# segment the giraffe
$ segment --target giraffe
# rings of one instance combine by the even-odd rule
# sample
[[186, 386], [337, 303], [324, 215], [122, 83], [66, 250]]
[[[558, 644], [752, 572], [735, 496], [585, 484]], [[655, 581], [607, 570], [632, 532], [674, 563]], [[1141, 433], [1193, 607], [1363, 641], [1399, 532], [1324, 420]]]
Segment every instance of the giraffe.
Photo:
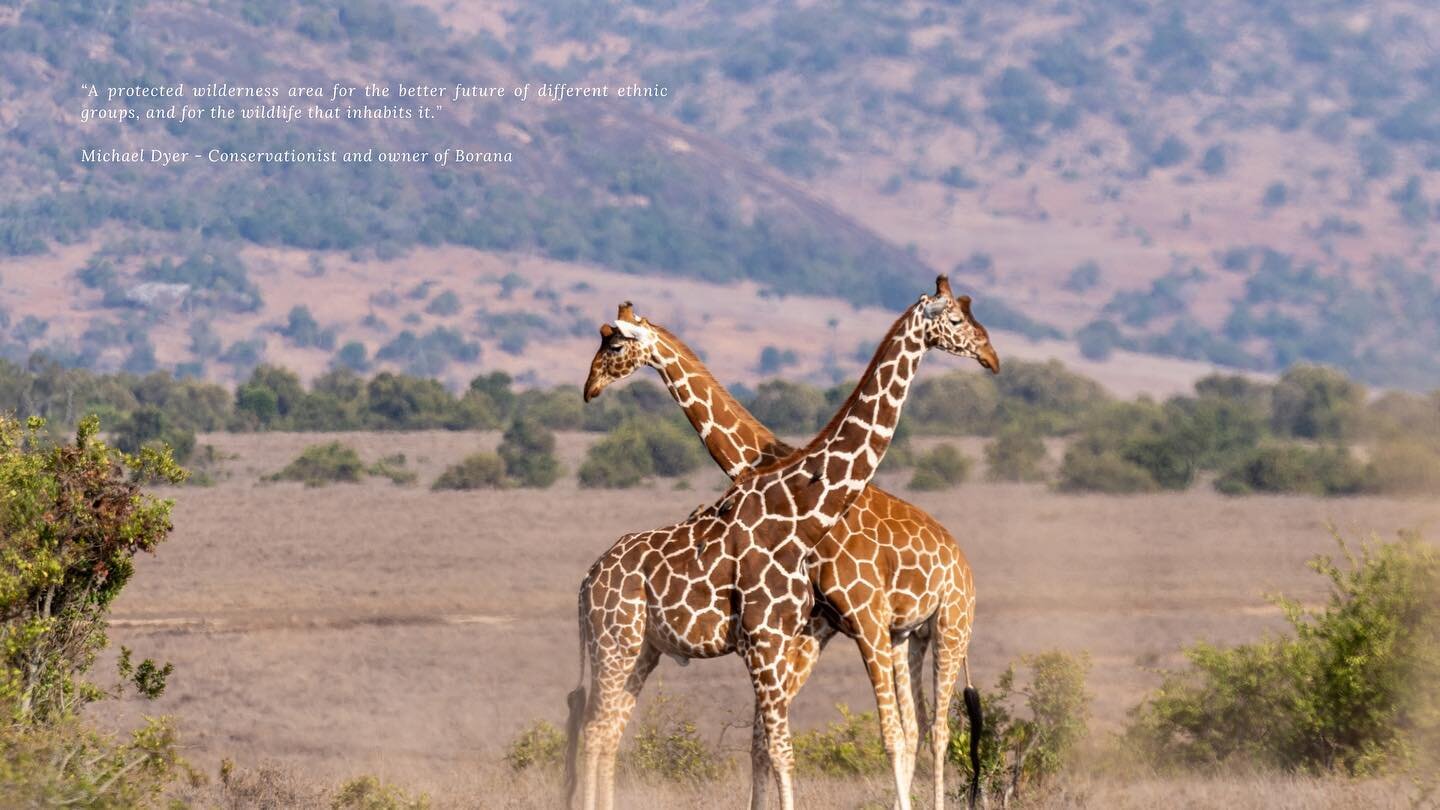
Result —
[[[791, 700], [803, 685], [824, 645], [839, 631], [856, 639], [872, 681], [886, 752], [893, 751], [894, 739], [903, 730], [903, 756], [892, 764], [904, 778], [896, 784], [898, 806], [906, 807], [921, 731], [916, 722], [916, 707], [923, 706], [919, 674], [930, 619], [944, 612], [946, 633], [936, 640], [936, 660], [960, 661], [966, 679], [965, 702], [973, 729], [981, 726], [978, 694], [970, 683], [967, 652], [974, 612], [975, 593], [970, 565], [951, 535], [926, 512], [872, 485], [860, 495], [841, 521], [816, 548], [810, 563], [810, 578], [817, 591], [817, 609], [798, 644], [795, 670], [787, 691]], [[600, 326], [601, 341], [583, 391], [586, 402], [645, 365], [655, 368], [718, 465], [732, 478], [793, 453], [719, 383], [690, 348], [669, 331], [636, 314], [630, 301], [620, 305], [615, 322]], [[756, 717], [752, 780], [752, 805], [767, 786], [763, 724]], [[937, 732], [932, 739], [935, 807], [944, 805], [944, 744], [948, 735]], [[890, 645], [893, 674], [871, 659], [867, 652]], [[978, 734], [973, 734], [971, 794], [978, 794]], [[946, 688], [932, 707], [941, 715], [948, 711], [950, 690]], [[940, 292], [950, 295], [947, 283]]]
[[[778, 786], [781, 810], [793, 810], [793, 752], [788, 729], [789, 691], [798, 657], [797, 646], [814, 606], [806, 559], [868, 485], [893, 436], [907, 394], [924, 353], [934, 346], [994, 369], [999, 362], [983, 328], [969, 315], [969, 299], [955, 300], [942, 276], [934, 296], [924, 295], [891, 326], [853, 392], [822, 431], [803, 449], [738, 476], [718, 500], [678, 524], [623, 536], [593, 564], [579, 588], [578, 613], [581, 643], [581, 682], [568, 698], [567, 788], [573, 798], [582, 740], [585, 772], [579, 781], [585, 810], [609, 810], [613, 805], [614, 769], [619, 740], [643, 684], [663, 654], [682, 661], [738, 653], [747, 667], [765, 734], [767, 759]], [[892, 667], [888, 642], [866, 657], [885, 670]], [[891, 761], [900, 756], [897, 736], [891, 735]], [[590, 671], [588, 698], [584, 675], [587, 663]]]

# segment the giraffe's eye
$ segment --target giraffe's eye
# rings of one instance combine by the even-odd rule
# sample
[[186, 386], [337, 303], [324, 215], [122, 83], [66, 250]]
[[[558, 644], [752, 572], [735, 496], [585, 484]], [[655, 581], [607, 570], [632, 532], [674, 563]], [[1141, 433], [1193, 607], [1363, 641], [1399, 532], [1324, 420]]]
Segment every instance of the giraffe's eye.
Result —
[[611, 344], [607, 348], [607, 350], [612, 353], [620, 353], [623, 347], [620, 342], [616, 342]]

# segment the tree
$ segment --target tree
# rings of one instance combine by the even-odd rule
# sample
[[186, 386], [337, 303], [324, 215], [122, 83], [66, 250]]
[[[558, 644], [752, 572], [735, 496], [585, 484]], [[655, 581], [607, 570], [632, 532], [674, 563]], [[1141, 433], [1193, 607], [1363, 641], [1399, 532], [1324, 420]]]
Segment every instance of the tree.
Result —
[[[81, 679], [106, 644], [105, 621], [111, 603], [134, 573], [133, 556], [154, 549], [171, 532], [171, 502], [145, 493], [141, 484], [152, 482], [180, 483], [186, 476], [166, 450], [146, 446], [137, 454], [122, 454], [99, 441], [99, 420], [90, 416], [80, 422], [74, 445], [52, 445], [43, 437], [44, 420], [31, 417], [25, 426], [0, 416], [0, 577], [0, 704], [10, 722], [26, 724], [61, 720], [101, 694]], [[136, 686], [145, 693], [159, 695], [169, 670], [147, 661], [133, 671]]]
[[[923, 380], [916, 385], [906, 407], [905, 418], [901, 420], [901, 425], [913, 423], [919, 432], [952, 435], [986, 435], [993, 432], [998, 425], [997, 412], [1001, 397], [992, 375], [966, 371], [952, 371], [935, 377]], [[833, 405], [837, 409], [840, 403], [836, 401]], [[842, 392], [847, 396], [850, 388]]]
[[1030, 482], [1044, 480], [1045, 474], [1042, 466], [1047, 454], [1043, 441], [1036, 432], [1021, 425], [1010, 425], [1001, 431], [996, 438], [986, 445], [984, 452], [987, 468], [987, 478], [992, 481]]
[[1273, 390], [1272, 427], [1278, 434], [1310, 439], [1341, 439], [1353, 435], [1361, 418], [1365, 397], [1365, 388], [1336, 370], [1316, 365], [1296, 365], [1285, 372]]
[[801, 434], [813, 433], [820, 425], [825, 402], [823, 392], [811, 386], [775, 379], [760, 383], [754, 400], [747, 404], [754, 416], [776, 433]]
[[289, 415], [305, 396], [305, 391], [297, 375], [290, 370], [267, 364], [262, 364], [254, 369], [248, 381], [236, 389], [236, 412], [247, 413], [254, 417], [263, 428]]
[[504, 462], [506, 475], [523, 487], [544, 488], [551, 486], [560, 475], [561, 467], [554, 455], [555, 436], [536, 420], [522, 416], [516, 418], [505, 432], [497, 452]]
[[168, 447], [176, 460], [182, 462], [190, 457], [196, 444], [196, 437], [193, 430], [182, 429], [172, 425], [165, 412], [154, 406], [146, 405], [138, 408], [122, 421], [115, 431], [114, 439], [117, 448], [126, 453], [136, 454], [146, 447]]

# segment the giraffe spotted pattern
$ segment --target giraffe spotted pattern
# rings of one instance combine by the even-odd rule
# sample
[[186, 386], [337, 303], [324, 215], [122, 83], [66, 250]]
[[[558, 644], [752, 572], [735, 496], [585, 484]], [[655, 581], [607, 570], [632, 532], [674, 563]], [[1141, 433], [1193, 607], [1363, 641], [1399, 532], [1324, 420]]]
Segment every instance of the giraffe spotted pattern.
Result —
[[[582, 663], [590, 666], [588, 701], [582, 688], [572, 695], [572, 747], [583, 719], [583, 800], [585, 808], [612, 806], [615, 752], [643, 682], [663, 654], [682, 659], [713, 657], [735, 651], [744, 660], [756, 694], [756, 743], [763, 741], [763, 765], [774, 770], [783, 808], [793, 808], [793, 758], [788, 727], [789, 701], [813, 664], [823, 633], [814, 628], [814, 578], [840, 628], [854, 634], [883, 679], [891, 670], [892, 600], [878, 597], [894, 587], [894, 560], [865, 557], [838, 545], [820, 557], [827, 535], [861, 497], [873, 502], [868, 485], [893, 436], [903, 403], [925, 350], [935, 346], [995, 368], [999, 363], [984, 331], [968, 313], [968, 299], [955, 300], [942, 278], [936, 297], [924, 296], [891, 327], [854, 392], [823, 431], [807, 447], [773, 461], [785, 448], [748, 424], [696, 425], [708, 442], [727, 442], [747, 463], [723, 497], [678, 525], [624, 536], [594, 564], [581, 586], [579, 599]], [[902, 634], [929, 620], [935, 634], [967, 635], [973, 595], [941, 626], [941, 601], [919, 593], [898, 602], [913, 624], [899, 626]], [[940, 568], [939, 552], [900, 540], [898, 528], [913, 516], [897, 506], [866, 503], [861, 512], [894, 549], [912, 548], [916, 564]], [[905, 759], [900, 750], [904, 732], [893, 721], [886, 736], [899, 784]], [[869, 651], [861, 627], [885, 627]], [[830, 585], [841, 597], [832, 604], [823, 570], [834, 571]], [[703, 395], [696, 387], [685, 386], [679, 395], [688, 401]], [[764, 780], [758, 780], [752, 804], [765, 802]], [[963, 642], [948, 679], [952, 685], [963, 658]], [[857, 589], [851, 577], [871, 578]], [[946, 592], [938, 581], [932, 586], [925, 591]], [[893, 684], [888, 712], [894, 716]], [[926, 545], [939, 547], [939, 535]]]
[[[943, 761], [948, 719], [940, 707], [948, 707], [957, 672], [962, 669], [969, 688], [967, 654], [974, 612], [975, 593], [970, 565], [951, 535], [926, 512], [874, 486], [867, 488], [812, 554], [808, 575], [819, 599], [814, 616], [799, 641], [790, 692], [792, 698], [805, 681], [821, 649], [838, 630], [856, 639], [872, 683], [883, 738], [895, 772], [898, 804], [906, 806], [919, 739], [927, 725], [936, 725], [932, 746], [937, 802], [943, 802]], [[636, 315], [629, 302], [620, 307], [615, 323], [600, 326], [601, 341], [583, 391], [587, 401], [644, 366], [655, 368], [718, 465], [732, 476], [787, 456], [794, 449], [781, 442], [721, 385], [688, 346], [667, 330]], [[924, 717], [917, 727], [916, 706], [923, 706], [919, 677], [926, 641], [933, 637], [938, 698], [932, 708], [942, 716]], [[753, 792], [761, 804], [769, 772], [763, 728], [757, 716], [753, 755]], [[998, 367], [993, 355], [984, 362]]]

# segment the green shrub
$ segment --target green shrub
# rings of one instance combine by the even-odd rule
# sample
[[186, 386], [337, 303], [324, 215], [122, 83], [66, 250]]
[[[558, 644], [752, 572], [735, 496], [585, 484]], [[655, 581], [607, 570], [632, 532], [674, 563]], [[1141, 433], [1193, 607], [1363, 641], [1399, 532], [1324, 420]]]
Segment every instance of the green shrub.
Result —
[[581, 486], [599, 488], [628, 488], [653, 475], [670, 476], [682, 475], [695, 469], [702, 461], [702, 450], [690, 431], [667, 419], [639, 418], [625, 422], [588, 450], [585, 462], [581, 465], [578, 475]]
[[1044, 480], [1046, 475], [1042, 466], [1047, 456], [1044, 442], [1036, 433], [1016, 424], [1003, 430], [985, 447], [984, 453], [987, 467], [987, 479], [993, 481], [1027, 482]]
[[1314, 365], [1296, 365], [1285, 372], [1273, 388], [1273, 428], [1278, 435], [1312, 439], [1343, 439], [1353, 436], [1363, 414], [1366, 389], [1337, 370]]
[[620, 489], [634, 487], [653, 473], [653, 464], [647, 444], [632, 431], [623, 433], [617, 431], [591, 446], [578, 471], [578, 480], [581, 487]]
[[[994, 432], [998, 426], [998, 411], [1001, 399], [1000, 392], [992, 375], [972, 372], [955, 371], [920, 381], [915, 385], [908, 400], [901, 425], [914, 424], [916, 433], [948, 435], [987, 435]], [[838, 408], [839, 400], [833, 404]]]
[[1166, 432], [1185, 444], [1184, 449], [1196, 468], [1209, 470], [1223, 467], [1239, 455], [1251, 451], [1266, 434], [1266, 405], [1244, 395], [1230, 396], [1203, 394], [1198, 397], [1174, 397], [1165, 406]]
[[563, 763], [565, 755], [566, 737], [562, 731], [544, 720], [533, 723], [525, 729], [507, 745], [504, 759], [513, 770], [521, 771], [534, 766], [546, 768], [559, 768]]
[[1275, 181], [1268, 185], [1262, 199], [1262, 204], [1268, 208], [1276, 208], [1284, 206], [1289, 201], [1291, 196], [1290, 191], [1286, 184], [1279, 181]]
[[560, 463], [554, 456], [555, 436], [536, 420], [522, 416], [516, 418], [505, 433], [497, 452], [504, 462], [506, 475], [521, 487], [547, 488], [555, 482], [561, 473]]
[[683, 704], [663, 693], [658, 693], [639, 720], [631, 746], [622, 759], [626, 769], [638, 775], [685, 782], [702, 782], [711, 781], [723, 775], [731, 766], [729, 759], [699, 737], [697, 724]]
[[33, 808], [67, 806], [119, 810], [160, 805], [162, 794], [183, 768], [176, 732], [167, 720], [151, 718], [124, 741], [91, 729], [72, 717], [40, 728], [0, 727], [0, 806], [11, 808]]
[[123, 454], [98, 441], [99, 421], [91, 416], [80, 421], [74, 444], [56, 444], [47, 439], [44, 420], [32, 416], [25, 425], [0, 416], [0, 807], [78, 806], [122, 809], [154, 803], [181, 765], [173, 729], [163, 720], [150, 720], [124, 743], [89, 729], [79, 719], [83, 706], [131, 687], [146, 699], [160, 696], [172, 667], [147, 660], [134, 664], [129, 650], [122, 648], [118, 669], [121, 684], [113, 690], [102, 689], [86, 679], [98, 653], [107, 646], [106, 624], [109, 608], [134, 573], [133, 556], [154, 549], [171, 533], [171, 502], [147, 495], [141, 486], [153, 482], [180, 483], [186, 476], [165, 450], [144, 446], [137, 455]]
[[413, 798], [399, 788], [385, 783], [376, 777], [366, 775], [349, 780], [340, 788], [332, 802], [332, 810], [427, 810], [430, 806], [429, 798], [425, 793]]
[[388, 478], [393, 483], [399, 485], [409, 485], [415, 483], [419, 475], [406, 467], [407, 459], [404, 453], [398, 453], [383, 457], [366, 469], [369, 475]]
[[825, 728], [801, 733], [793, 737], [796, 764], [802, 773], [820, 774], [837, 777], [874, 775], [888, 772], [890, 767], [883, 740], [880, 735], [878, 721], [874, 712], [855, 714], [844, 703], [836, 706], [842, 718], [831, 723]]
[[915, 471], [909, 483], [909, 488], [924, 491], [949, 488], [963, 483], [968, 476], [973, 461], [950, 444], [940, 444], [927, 453], [920, 454], [915, 461]]
[[182, 463], [188, 460], [194, 451], [196, 442], [195, 431], [175, 425], [162, 409], [146, 405], [133, 411], [117, 425], [113, 436], [116, 447], [123, 452], [134, 454], [139, 452], [142, 447], [169, 447], [176, 461]]
[[[483, 403], [483, 409], [490, 414], [495, 425], [511, 418], [515, 408], [517, 396], [511, 387], [513, 381], [509, 374], [499, 371], [474, 377], [469, 384], [466, 394], [466, 398], [479, 398]], [[553, 428], [555, 425], [545, 425]]]
[[270, 481], [299, 481], [310, 487], [322, 486], [332, 483], [359, 483], [364, 477], [368, 469], [354, 449], [336, 440], [325, 444], [312, 445], [304, 449], [301, 454], [284, 468], [266, 479]]
[[1042, 363], [1013, 360], [1007, 362], [1005, 372], [993, 378], [1001, 394], [1000, 417], [1003, 424], [1020, 423], [1030, 425], [1047, 434], [1062, 434], [1072, 431], [1079, 420], [1096, 407], [1110, 401], [1110, 395], [1095, 381], [1070, 371], [1057, 361]]
[[479, 452], [468, 456], [460, 462], [447, 468], [432, 484], [432, 490], [458, 490], [497, 489], [506, 487], [508, 482], [505, 472], [505, 463], [497, 453]]
[[292, 308], [288, 314], [286, 324], [277, 331], [291, 343], [300, 348], [316, 347], [328, 351], [334, 348], [335, 334], [334, 329], [325, 330], [313, 316], [308, 307], [301, 304]]
[[1184, 424], [1168, 423], [1159, 431], [1142, 431], [1126, 440], [1119, 449], [1119, 457], [1144, 471], [1157, 486], [1163, 489], [1179, 490], [1187, 488], [1194, 478], [1199, 440]]
[[1116, 348], [1128, 349], [1135, 346], [1113, 322], [1107, 319], [1099, 319], [1089, 323], [1077, 330], [1074, 336], [1081, 353], [1085, 358], [1098, 361], [1106, 361]]
[[461, 303], [457, 294], [450, 290], [445, 290], [430, 301], [425, 308], [426, 313], [443, 317], [448, 317], [459, 313], [461, 309]]
[[267, 427], [289, 415], [306, 395], [297, 374], [286, 369], [270, 365], [260, 365], [255, 368], [247, 382], [237, 387], [235, 409], [238, 417], [251, 420], [250, 427]]
[[579, 430], [586, 421], [586, 408], [577, 387], [565, 386], [548, 390], [532, 389], [521, 392], [515, 396], [514, 412], [524, 413], [533, 420], [552, 430]]
[[1063, 492], [1093, 492], [1113, 494], [1126, 494], [1150, 492], [1158, 488], [1155, 479], [1142, 467], [1111, 450], [1097, 450], [1083, 444], [1077, 444], [1067, 450], [1059, 471], [1058, 489]]
[[[995, 691], [981, 696], [986, 719], [980, 740], [981, 781], [986, 793], [1003, 807], [1026, 790], [1038, 788], [1070, 763], [1077, 747], [1088, 732], [1089, 699], [1084, 683], [1090, 666], [1088, 657], [1054, 651], [1023, 657], [1020, 664], [1030, 672], [1029, 684], [1017, 689], [1017, 669], [1012, 663], [1000, 677]], [[973, 776], [969, 759], [970, 729], [961, 700], [957, 699], [950, 708], [951, 737], [946, 757], [955, 764], [967, 781]], [[1015, 713], [1022, 698], [1030, 717], [1022, 718]]]
[[476, 411], [466, 408], [437, 380], [382, 371], [365, 384], [363, 419], [367, 427], [380, 430], [461, 429], [473, 428], [482, 424]]
[[805, 384], [776, 379], [765, 381], [758, 386], [755, 397], [745, 404], [755, 417], [777, 434], [812, 434], [823, 424], [826, 413], [826, 403], [824, 393], [819, 389]]
[[1307, 494], [1326, 496], [1357, 494], [1368, 488], [1367, 471], [1345, 447], [1338, 447], [1313, 449], [1293, 444], [1265, 444], [1239, 457], [1221, 472], [1215, 483], [1216, 490], [1227, 495], [1240, 495], [1252, 493]]
[[1440, 742], [1440, 706], [1434, 686], [1440, 682], [1440, 552], [1413, 533], [1403, 533], [1397, 541], [1362, 543], [1358, 555], [1336, 534], [1344, 564], [1322, 555], [1309, 566], [1328, 581], [1329, 595], [1325, 607], [1309, 611], [1298, 601], [1277, 597], [1291, 631], [1254, 643], [1227, 648], [1201, 642], [1185, 651], [1191, 667], [1167, 675], [1160, 688], [1133, 712], [1127, 740], [1136, 750], [1160, 765], [1197, 767], [1239, 762], [1321, 773], [1339, 770], [1358, 775], [1402, 768]]

